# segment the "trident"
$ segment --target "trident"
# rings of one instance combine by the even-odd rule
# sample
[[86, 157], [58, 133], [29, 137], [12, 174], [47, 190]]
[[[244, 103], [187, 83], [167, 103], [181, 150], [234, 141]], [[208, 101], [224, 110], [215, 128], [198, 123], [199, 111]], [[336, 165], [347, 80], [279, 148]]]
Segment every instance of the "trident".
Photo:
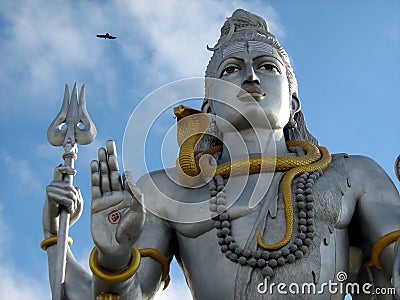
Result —
[[[68, 86], [66, 83], [62, 106], [60, 111], [48, 129], [47, 136], [49, 143], [54, 146], [63, 146], [65, 152], [62, 156], [64, 160], [64, 166], [74, 168], [74, 164], [77, 157], [78, 148], [77, 144], [83, 145], [90, 144], [94, 139], [97, 132], [94, 124], [88, 114], [86, 107], [86, 103], [84, 85], [82, 87], [79, 96], [79, 104], [76, 82], [73, 88], [71, 99]], [[57, 245], [57, 252], [55, 275], [55, 280], [53, 283], [52, 300], [62, 299], [64, 286], [67, 248], [67, 241], [69, 228], [70, 216], [65, 207], [60, 207], [59, 226]], [[73, 174], [66, 176], [65, 180], [73, 185]]]

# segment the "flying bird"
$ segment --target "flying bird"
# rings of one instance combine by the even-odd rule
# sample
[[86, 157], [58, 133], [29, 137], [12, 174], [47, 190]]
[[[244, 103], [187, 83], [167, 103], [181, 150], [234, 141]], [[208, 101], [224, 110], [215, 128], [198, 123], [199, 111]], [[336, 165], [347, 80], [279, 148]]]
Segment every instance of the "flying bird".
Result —
[[116, 39], [116, 37], [111, 35], [108, 33], [104, 34], [99, 34], [95, 35], [99, 38], [110, 39]]

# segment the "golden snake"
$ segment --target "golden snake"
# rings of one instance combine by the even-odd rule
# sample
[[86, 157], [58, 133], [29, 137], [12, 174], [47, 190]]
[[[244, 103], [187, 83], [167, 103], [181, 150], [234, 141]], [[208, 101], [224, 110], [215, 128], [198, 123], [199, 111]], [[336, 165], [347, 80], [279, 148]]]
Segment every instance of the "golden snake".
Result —
[[395, 254], [396, 252], [400, 242], [400, 230], [396, 231], [392, 232], [385, 235], [378, 240], [374, 245], [371, 251], [371, 255], [370, 260], [365, 263], [365, 266], [369, 267], [374, 266], [378, 269], [382, 269], [382, 267], [379, 260], [379, 257], [382, 251], [388, 246], [393, 243], [396, 243], [394, 248]]
[[[179, 157], [177, 161], [177, 167], [181, 183], [187, 186], [192, 186], [198, 182], [201, 176], [207, 178], [218, 175], [225, 177], [263, 172], [271, 172], [276, 171], [280, 172], [287, 171], [283, 177], [282, 182], [282, 190], [285, 208], [286, 230], [284, 237], [281, 241], [272, 245], [263, 244], [261, 231], [258, 235], [258, 245], [266, 250], [276, 250], [288, 244], [292, 237], [294, 221], [294, 213], [292, 195], [292, 180], [301, 173], [327, 169], [331, 161], [331, 156], [329, 150], [321, 146], [318, 147], [308, 142], [302, 141], [290, 141], [286, 142], [288, 147], [302, 147], [307, 154], [300, 157], [279, 156], [275, 157], [268, 156], [260, 157], [254, 157], [238, 160], [213, 167], [210, 164], [206, 165], [202, 164], [200, 169], [198, 161], [195, 157], [195, 153], [194, 149], [205, 133], [209, 126], [210, 122], [209, 117], [201, 111], [181, 105], [174, 108], [174, 112], [177, 118], [178, 124], [177, 137], [180, 148]], [[199, 155], [212, 152], [207, 150]]]

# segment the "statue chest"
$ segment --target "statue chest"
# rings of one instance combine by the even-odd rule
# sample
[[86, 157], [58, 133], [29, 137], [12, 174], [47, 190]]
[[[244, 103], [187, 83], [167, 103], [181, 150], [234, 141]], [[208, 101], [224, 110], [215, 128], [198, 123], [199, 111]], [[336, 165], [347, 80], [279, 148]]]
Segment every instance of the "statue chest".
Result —
[[[252, 229], [258, 226], [258, 230], [263, 230], [263, 234], [266, 244], [274, 244], [286, 234], [286, 230], [288, 206], [291, 205], [293, 212], [290, 218], [293, 220], [293, 229], [300, 230], [298, 226], [305, 226], [315, 230], [317, 226], [311, 227], [314, 222], [322, 222], [331, 228], [331, 232], [338, 221], [342, 202], [342, 198], [347, 188], [346, 181], [347, 175], [342, 162], [333, 156], [333, 161], [330, 168], [321, 176], [316, 179], [309, 179], [295, 178], [291, 184], [292, 196], [289, 204], [284, 199], [282, 192], [282, 181], [283, 173], [267, 174], [244, 176], [238, 176], [224, 181], [224, 187], [223, 191], [226, 211], [232, 224], [231, 232], [237, 232], [238, 236], [246, 239], [250, 236]], [[179, 201], [196, 203], [201, 201], [208, 202], [206, 207], [211, 209], [207, 213], [208, 219], [200, 222], [181, 224], [176, 223], [172, 225], [180, 235], [190, 238], [195, 238], [215, 229], [215, 221], [210, 218], [218, 213], [212, 211], [211, 206], [219, 208], [219, 194], [210, 194], [210, 189], [206, 186], [199, 189], [187, 189], [180, 194]], [[311, 194], [306, 182], [310, 180], [314, 181]], [[299, 196], [303, 197], [303, 207], [299, 206]], [[302, 195], [298, 195], [299, 183], [301, 190]], [[204, 200], [214, 198], [214, 202]], [[304, 222], [303, 218], [308, 219]]]
[[[258, 178], [254, 176], [239, 194], [235, 181], [230, 190], [226, 189], [226, 195], [229, 218], [229, 235], [223, 235], [215, 222], [210, 220], [197, 224], [197, 230], [190, 230], [195, 227], [177, 226], [180, 256], [189, 281], [193, 281], [194, 293], [200, 295], [204, 293], [204, 289], [218, 279], [220, 285], [226, 285], [226, 289], [230, 287], [232, 295], [231, 299], [258, 299], [260, 295], [256, 284], [263, 282], [266, 274], [271, 275], [270, 281], [277, 283], [283, 282], [288, 284], [293, 282], [318, 284], [335, 276], [336, 269], [346, 267], [346, 255], [335, 259], [336, 250], [346, 254], [346, 231], [339, 232], [334, 228], [339, 216], [342, 198], [346, 188], [346, 178], [344, 169], [335, 159], [331, 168], [316, 180], [312, 190], [313, 202], [304, 201], [309, 208], [301, 210], [297, 206], [296, 195], [299, 179], [295, 179], [292, 185], [293, 229], [290, 235], [290, 240], [285, 246], [270, 250], [263, 249], [259, 244], [258, 237], [261, 236], [264, 245], [272, 245], [281, 242], [287, 232], [287, 207], [281, 193], [281, 174], [277, 174], [270, 180], [267, 192], [257, 192]], [[231, 204], [227, 199], [236, 198]], [[254, 207], [249, 207], [249, 203], [256, 203]], [[261, 200], [252, 198], [261, 196]]]

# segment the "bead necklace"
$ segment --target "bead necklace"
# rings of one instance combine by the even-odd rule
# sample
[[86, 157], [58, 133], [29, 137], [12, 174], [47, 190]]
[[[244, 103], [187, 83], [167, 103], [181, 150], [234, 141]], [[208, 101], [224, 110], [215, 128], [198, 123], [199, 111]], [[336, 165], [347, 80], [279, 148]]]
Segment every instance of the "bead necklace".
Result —
[[208, 184], [210, 192], [209, 209], [212, 213], [218, 213], [219, 215], [212, 218], [215, 222], [214, 226], [217, 231], [218, 243], [220, 245], [221, 251], [229, 259], [244, 266], [248, 266], [259, 269], [264, 277], [273, 278], [274, 274], [274, 269], [289, 263], [293, 263], [308, 253], [314, 237], [314, 203], [313, 188], [316, 180], [323, 174], [322, 169], [310, 174], [306, 172], [300, 175], [296, 186], [295, 195], [298, 222], [296, 238], [292, 242], [278, 250], [272, 251], [262, 250], [264, 249], [252, 250], [244, 249], [237, 244], [231, 233], [231, 222], [229, 214], [226, 210], [226, 198], [224, 178], [219, 175], [215, 176]]

